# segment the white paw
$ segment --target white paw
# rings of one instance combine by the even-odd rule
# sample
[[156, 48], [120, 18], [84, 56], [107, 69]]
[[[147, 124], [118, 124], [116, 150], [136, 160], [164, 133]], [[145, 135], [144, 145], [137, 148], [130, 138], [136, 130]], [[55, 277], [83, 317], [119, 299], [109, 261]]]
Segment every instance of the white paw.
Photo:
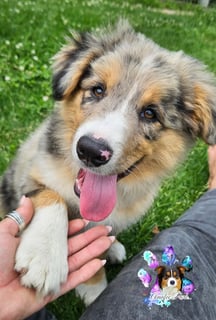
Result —
[[124, 246], [117, 240], [112, 244], [112, 245], [109, 250], [108, 249], [107, 255], [111, 263], [119, 263], [123, 262], [126, 258], [126, 251]]
[[107, 286], [107, 282], [105, 272], [102, 274], [102, 278], [100, 275], [99, 280], [97, 276], [97, 275], [91, 279], [87, 282], [80, 285], [76, 287], [75, 291], [78, 296], [83, 300], [86, 306], [88, 306], [95, 301], [98, 296], [102, 293]]
[[50, 293], [55, 293], [59, 292], [61, 284], [66, 281], [68, 272], [67, 253], [67, 215], [63, 206], [59, 204], [55, 204], [38, 210], [30, 224], [21, 236], [21, 241], [16, 254], [16, 259], [15, 270], [21, 273], [21, 283], [27, 287], [34, 287], [43, 297]]

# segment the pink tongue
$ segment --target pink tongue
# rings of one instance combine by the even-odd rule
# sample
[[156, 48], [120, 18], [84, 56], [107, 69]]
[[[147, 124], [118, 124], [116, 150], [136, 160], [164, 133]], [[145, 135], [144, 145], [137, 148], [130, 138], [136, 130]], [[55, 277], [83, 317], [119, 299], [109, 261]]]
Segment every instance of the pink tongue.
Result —
[[116, 197], [117, 175], [109, 176], [105, 176], [97, 175], [91, 172], [86, 171], [83, 183], [81, 188], [80, 201], [80, 212], [83, 218], [92, 221], [99, 221], [103, 220], [110, 214], [114, 207], [116, 203]]

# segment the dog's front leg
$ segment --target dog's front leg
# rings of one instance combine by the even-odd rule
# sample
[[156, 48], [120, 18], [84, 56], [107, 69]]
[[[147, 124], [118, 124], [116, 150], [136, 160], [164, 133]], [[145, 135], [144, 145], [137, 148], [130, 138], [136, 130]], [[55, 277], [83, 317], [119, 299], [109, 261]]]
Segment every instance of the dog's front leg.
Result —
[[67, 246], [68, 218], [66, 205], [65, 204], [58, 194], [51, 190], [45, 189], [32, 198], [35, 210], [34, 216], [29, 226], [24, 231], [21, 236], [21, 240], [16, 255], [16, 260], [15, 269], [21, 273], [21, 283], [27, 287], [34, 287], [42, 297], [50, 293], [57, 293], [60, 289], [61, 283], [65, 282], [67, 277], [68, 272], [67, 253], [68, 253]]
[[[104, 290], [107, 286], [107, 281], [106, 277], [105, 268], [102, 268], [99, 272], [88, 281], [80, 285], [76, 288], [76, 292], [81, 298], [84, 302], [86, 306], [90, 305]], [[126, 252], [124, 247], [119, 241], [115, 240], [111, 247], [107, 252], [106, 255], [112, 264], [113, 263], [119, 263], [123, 262], [126, 258]]]
[[95, 301], [95, 300], [103, 291], [107, 286], [107, 281], [106, 277], [105, 268], [101, 268], [91, 279], [80, 285], [76, 287], [76, 293], [84, 302], [86, 306], [90, 305], [91, 303]]

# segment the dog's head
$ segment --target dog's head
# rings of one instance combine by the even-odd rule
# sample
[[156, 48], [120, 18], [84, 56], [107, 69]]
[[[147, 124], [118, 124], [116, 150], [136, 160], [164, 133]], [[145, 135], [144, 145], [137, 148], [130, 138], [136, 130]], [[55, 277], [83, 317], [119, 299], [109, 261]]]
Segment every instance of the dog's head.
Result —
[[158, 266], [155, 270], [157, 271], [158, 277], [158, 282], [161, 289], [163, 289], [169, 287], [175, 288], [179, 290], [177, 291], [180, 291], [182, 286], [182, 279], [184, 275], [185, 269], [186, 271], [185, 267], [182, 266], [172, 267]]
[[[66, 125], [64, 138], [71, 155], [81, 169], [78, 176], [76, 187], [77, 194], [82, 187], [81, 198], [88, 189], [89, 196], [85, 196], [85, 200], [81, 201], [86, 210], [94, 211], [94, 215], [85, 216], [94, 220], [102, 220], [111, 212], [116, 200], [116, 183], [122, 184], [127, 181], [127, 184], [148, 179], [160, 179], [168, 174], [183, 158], [186, 152], [198, 136], [209, 144], [216, 143], [215, 121], [216, 109], [216, 88], [213, 77], [206, 70], [203, 64], [181, 52], [171, 52], [160, 47], [145, 36], [135, 32], [126, 21], [120, 21], [114, 30], [108, 29], [94, 34], [88, 33], [76, 35], [55, 57], [53, 68], [53, 95], [61, 107], [61, 114]], [[86, 209], [88, 203], [92, 202], [93, 197], [97, 199], [90, 209]], [[100, 210], [101, 216], [96, 212]]]

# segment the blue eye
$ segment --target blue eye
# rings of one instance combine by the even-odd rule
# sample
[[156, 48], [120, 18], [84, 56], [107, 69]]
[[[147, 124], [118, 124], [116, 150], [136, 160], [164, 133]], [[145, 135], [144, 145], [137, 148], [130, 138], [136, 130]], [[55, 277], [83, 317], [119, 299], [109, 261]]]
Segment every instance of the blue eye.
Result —
[[139, 116], [141, 120], [146, 120], [153, 121], [157, 120], [157, 118], [155, 110], [154, 109], [153, 110], [154, 106], [149, 106], [144, 108], [143, 108], [139, 114]]

